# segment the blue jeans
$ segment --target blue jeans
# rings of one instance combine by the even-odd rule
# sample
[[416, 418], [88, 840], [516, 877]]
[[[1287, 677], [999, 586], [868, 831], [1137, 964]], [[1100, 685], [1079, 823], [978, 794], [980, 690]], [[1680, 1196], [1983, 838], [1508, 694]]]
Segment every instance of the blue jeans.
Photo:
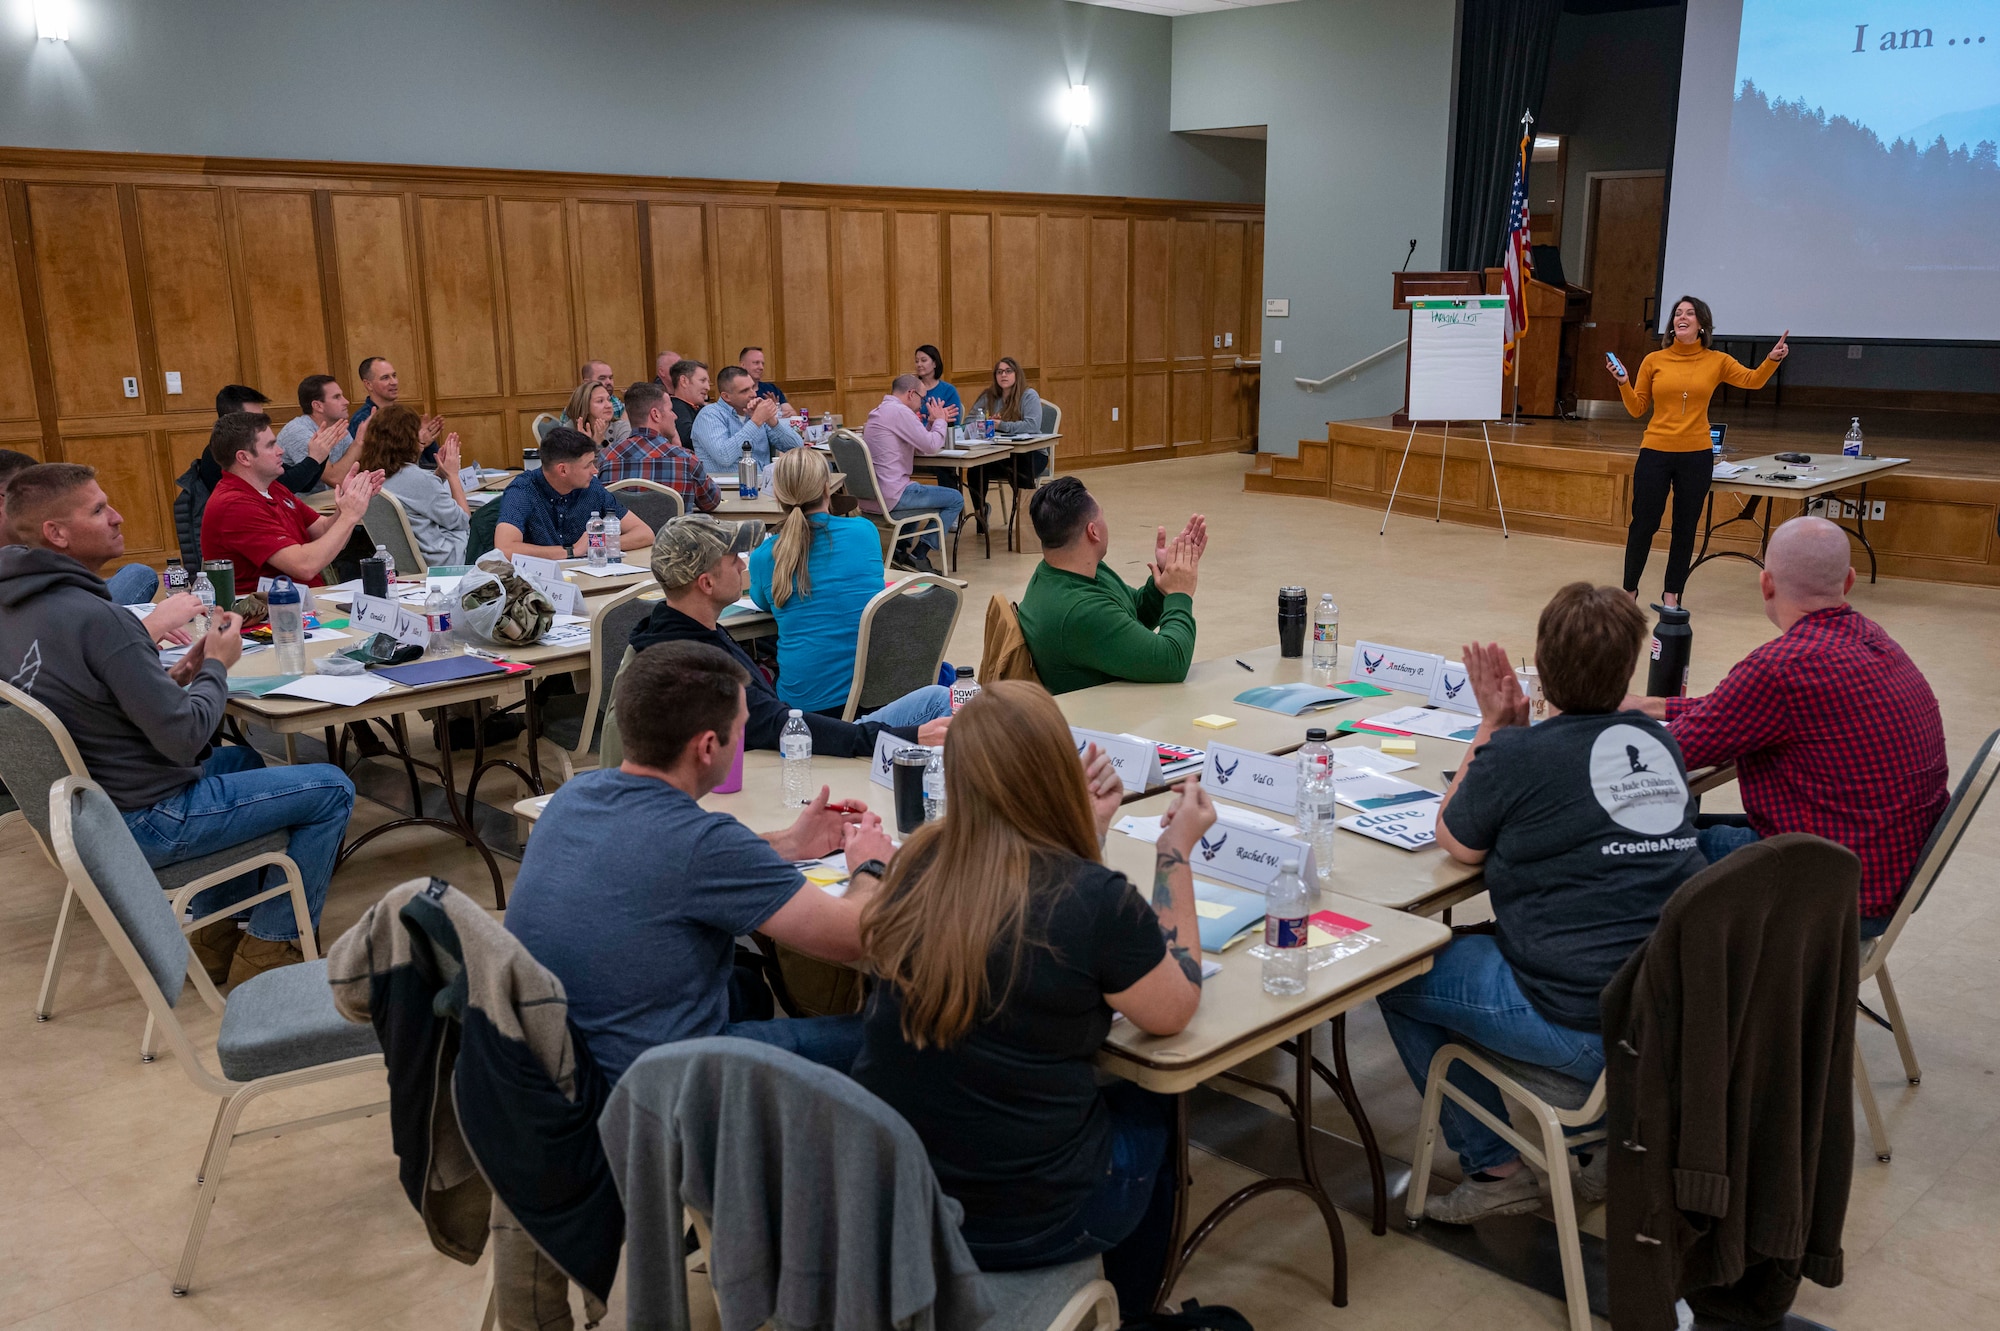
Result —
[[[891, 514], [898, 518], [924, 512], [939, 512], [946, 533], [950, 533], [956, 526], [963, 511], [964, 494], [956, 488], [911, 482], [903, 491]], [[927, 533], [914, 539], [918, 550], [931, 550], [939, 548], [935, 534]]]
[[1004, 1243], [967, 1243], [981, 1269], [998, 1272], [1062, 1265], [1102, 1253], [1106, 1277], [1118, 1291], [1121, 1315], [1128, 1320], [1149, 1311], [1172, 1241], [1173, 1202], [1177, 1185], [1175, 1162], [1168, 1160], [1175, 1100], [1120, 1080], [1099, 1090], [1114, 1125], [1110, 1161], [1094, 1189], [1075, 1212], [1036, 1235]]
[[158, 577], [148, 566], [135, 564], [119, 569], [106, 579], [113, 603], [121, 605], [139, 605], [151, 602], [158, 587]]
[[[1419, 1092], [1424, 1092], [1429, 1065], [1438, 1048], [1461, 1038], [1516, 1060], [1549, 1068], [1578, 1081], [1593, 1084], [1605, 1066], [1601, 1035], [1566, 1028], [1550, 1021], [1529, 1003], [1490, 934], [1457, 937], [1437, 958], [1432, 970], [1380, 995], [1377, 999], [1393, 1042]], [[1457, 1152], [1466, 1173], [1490, 1169], [1517, 1158], [1517, 1150], [1449, 1098], [1442, 1099], [1441, 1124], [1447, 1143]], [[1508, 1120], [1506, 1101], [1491, 1083], [1460, 1062], [1451, 1069], [1450, 1080], [1501, 1121]]]
[[720, 1033], [726, 1036], [753, 1040], [787, 1050], [814, 1063], [848, 1073], [860, 1050], [863, 1034], [863, 1017], [856, 1013], [848, 1015], [732, 1022]]
[[[157, 868], [212, 854], [279, 830], [291, 830], [287, 851], [300, 870], [310, 914], [316, 928], [355, 797], [354, 785], [339, 768], [326, 764], [268, 767], [254, 750], [236, 745], [215, 748], [204, 765], [204, 775], [184, 790], [149, 808], [123, 815], [148, 863]], [[257, 904], [251, 911], [249, 933], [266, 941], [288, 941], [299, 936], [290, 896], [280, 896]], [[196, 917], [212, 913], [258, 891], [259, 870], [202, 891], [190, 903]]]
[[[1699, 848], [1708, 863], [1713, 864], [1726, 857], [1735, 850], [1760, 840], [1760, 834], [1745, 823], [1716, 821], [1703, 825], [1706, 820], [1698, 817], [1696, 823]], [[1877, 917], [1861, 916], [1859, 920], [1859, 937], [1864, 940], [1879, 937], [1893, 920], [1893, 913]], [[1732, 817], [1719, 814], [1718, 819]]]
[[941, 685], [922, 686], [860, 718], [892, 727], [913, 727], [951, 714], [950, 689]]

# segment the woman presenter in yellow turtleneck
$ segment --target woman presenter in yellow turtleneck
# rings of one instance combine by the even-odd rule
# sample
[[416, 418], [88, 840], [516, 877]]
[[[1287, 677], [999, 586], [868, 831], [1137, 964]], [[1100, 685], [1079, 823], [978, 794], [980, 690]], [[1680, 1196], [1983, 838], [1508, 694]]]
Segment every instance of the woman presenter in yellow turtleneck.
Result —
[[1635, 596], [1671, 487], [1675, 501], [1662, 603], [1678, 607], [1687, 577], [1697, 526], [1711, 483], [1713, 465], [1707, 408], [1718, 382], [1749, 390], [1763, 387], [1789, 352], [1783, 335], [1756, 370], [1747, 369], [1732, 357], [1710, 348], [1713, 320], [1706, 302], [1684, 295], [1673, 308], [1670, 336], [1660, 350], [1647, 355], [1632, 378], [1615, 360], [1611, 366], [1627, 410], [1636, 418], [1652, 408], [1633, 477], [1632, 517], [1628, 535], [1623, 586]]

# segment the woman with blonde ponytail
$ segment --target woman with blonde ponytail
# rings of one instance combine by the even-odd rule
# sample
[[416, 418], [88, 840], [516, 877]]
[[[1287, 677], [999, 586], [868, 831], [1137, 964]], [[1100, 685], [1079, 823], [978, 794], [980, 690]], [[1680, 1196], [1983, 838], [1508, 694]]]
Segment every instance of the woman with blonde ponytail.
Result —
[[[814, 449], [802, 448], [782, 453], [773, 467], [772, 491], [784, 513], [777, 530], [749, 555], [750, 599], [773, 615], [778, 625], [778, 695], [785, 704], [806, 711], [837, 715], [843, 710], [852, 684], [860, 619], [865, 606], [884, 588], [882, 552], [874, 524], [862, 517], [832, 517], [828, 511], [832, 477], [826, 460]], [[950, 714], [949, 690], [935, 685], [913, 691], [864, 717], [892, 727], [913, 727]]]
[[1058, 1265], [1101, 1254], [1127, 1319], [1146, 1311], [1167, 1257], [1176, 1173], [1166, 1159], [1172, 1101], [1121, 1081], [1098, 1089], [1092, 1063], [1116, 1012], [1151, 1035], [1177, 1034], [1196, 1012], [1201, 992], [1201, 951], [1189, 856], [1216, 815], [1197, 782], [1187, 782], [1165, 816], [1149, 903], [1124, 876], [1100, 863], [1100, 845], [1124, 793], [1109, 759], [1092, 746], [1079, 758], [1066, 719], [1037, 683], [991, 683], [955, 716], [945, 748], [946, 814], [909, 836], [861, 913], [862, 963], [880, 979], [864, 1015], [863, 1043], [850, 1075], [903, 1114], [924, 1141], [940, 1183], [965, 1208], [961, 1231], [981, 1269], [999, 1271]]

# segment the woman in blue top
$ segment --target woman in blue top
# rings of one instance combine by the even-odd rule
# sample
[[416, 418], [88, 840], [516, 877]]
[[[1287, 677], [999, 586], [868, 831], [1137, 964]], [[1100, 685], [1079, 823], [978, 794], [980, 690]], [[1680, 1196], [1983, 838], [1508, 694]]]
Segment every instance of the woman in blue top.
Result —
[[916, 348], [914, 359], [914, 372], [920, 381], [926, 425], [930, 424], [933, 418], [931, 404], [935, 401], [943, 408], [958, 408], [960, 414], [956, 416], [947, 415], [947, 419], [964, 424], [961, 396], [952, 384], [942, 379], [942, 355], [936, 346], [925, 344]]
[[[782, 454], [774, 465], [772, 488], [785, 513], [777, 532], [749, 555], [750, 599], [774, 615], [778, 628], [778, 692], [782, 702], [802, 710], [838, 715], [844, 708], [853, 682], [860, 618], [869, 601], [884, 590], [882, 549], [874, 524], [863, 517], [831, 517], [827, 510], [831, 486], [829, 466], [816, 450], [801, 448]], [[867, 715], [890, 725], [915, 725], [950, 714], [949, 689], [933, 685], [918, 689]]]

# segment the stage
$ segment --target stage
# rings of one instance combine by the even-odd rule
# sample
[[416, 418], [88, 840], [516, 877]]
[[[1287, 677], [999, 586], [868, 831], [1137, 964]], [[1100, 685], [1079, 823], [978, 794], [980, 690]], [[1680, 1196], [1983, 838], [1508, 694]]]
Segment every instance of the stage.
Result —
[[[1867, 454], [1911, 458], [1910, 465], [1871, 481], [1867, 497], [1884, 505], [1883, 517], [1865, 524], [1883, 576], [2000, 587], [2000, 414], [1876, 409], [1862, 413]], [[1630, 477], [1644, 428], [1616, 403], [1584, 404], [1594, 413], [1575, 420], [1533, 419], [1487, 427], [1508, 529], [1622, 546], [1630, 513]], [[1318, 497], [1381, 510], [1386, 506], [1411, 431], [1379, 417], [1329, 423], [1326, 440], [1301, 440], [1297, 458], [1266, 454], [1244, 479], [1247, 491]], [[1397, 522], [1432, 517], [1499, 528], [1500, 516], [1479, 427], [1419, 425], [1404, 470], [1388, 537], [1393, 540]], [[1828, 408], [1724, 404], [1719, 393], [1709, 419], [1727, 425], [1727, 457], [1737, 460], [1786, 451], [1838, 454], [1850, 415]], [[1710, 550], [1756, 550], [1748, 523], [1716, 535]], [[1715, 522], [1737, 515], [1742, 498], [1719, 492], [1713, 499]], [[1798, 513], [1797, 502], [1778, 501], [1780, 521]], [[1442, 504], [1438, 493], [1440, 456], [1445, 459]], [[1867, 573], [1866, 557], [1856, 545], [1862, 575]], [[1668, 536], [1663, 527], [1655, 544], [1663, 550]]]

